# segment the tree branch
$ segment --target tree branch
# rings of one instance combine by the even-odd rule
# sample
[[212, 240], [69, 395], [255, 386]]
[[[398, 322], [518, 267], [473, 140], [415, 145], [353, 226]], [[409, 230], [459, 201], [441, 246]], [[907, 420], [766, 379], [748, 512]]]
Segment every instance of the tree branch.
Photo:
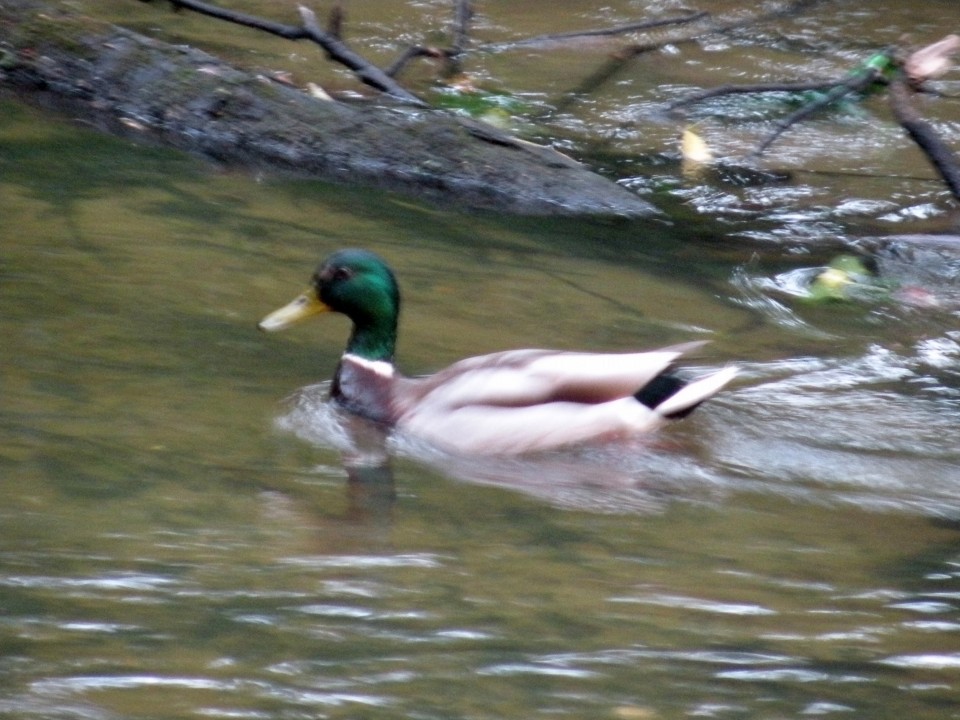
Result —
[[591, 93], [619, 72], [631, 60], [643, 54], [657, 51], [668, 45], [673, 45], [697, 42], [709, 36], [726, 34], [749, 25], [799, 14], [825, 0], [789, 0], [773, 10], [744, 18], [737, 17], [727, 20], [715, 20], [700, 31], [681, 36], [674, 36], [627, 46], [614, 53], [609, 60], [588, 77], [578, 86], [569, 92], [566, 99], [559, 104], [558, 109], [562, 109], [576, 101], [578, 97]]
[[288, 39], [295, 40], [308, 38], [304, 28], [275, 22], [243, 13], [222, 8], [197, 0], [169, 0], [176, 10], [187, 9], [203, 15], [223, 20], [254, 29], [259, 30]]
[[348, 47], [342, 41], [320, 28], [314, 12], [301, 4], [298, 9], [307, 37], [322, 47], [330, 58], [348, 67], [364, 83], [409, 104], [427, 108], [427, 103], [401, 86], [382, 70], [367, 61]]
[[412, 60], [419, 57], [424, 57], [436, 59], [444, 58], [448, 59], [450, 55], [450, 51], [427, 46], [415, 45], [408, 47], [393, 63], [383, 71], [390, 77], [396, 77], [407, 64]]
[[450, 56], [455, 58], [464, 52], [469, 40], [469, 26], [474, 14], [473, 3], [469, 0], [457, 0], [452, 31], [453, 39], [450, 50]]
[[606, 37], [642, 31], [664, 26], [684, 24], [699, 20], [709, 16], [709, 12], [703, 11], [678, 17], [655, 20], [641, 21], [604, 28], [593, 29], [554, 34], [546, 34], [524, 39], [483, 45], [480, 49], [484, 51], [497, 52], [519, 48], [571, 41], [592, 37]]
[[870, 59], [865, 66], [855, 71], [846, 79], [835, 85], [831, 90], [815, 101], [807, 104], [778, 123], [773, 132], [769, 134], [752, 154], [755, 157], [760, 155], [782, 134], [793, 125], [801, 121], [815, 112], [837, 101], [846, 95], [861, 91], [883, 77], [883, 69], [892, 59], [889, 53], [881, 53]]
[[730, 94], [762, 93], [769, 92], [799, 92], [821, 90], [828, 90], [843, 82], [843, 78], [838, 80], [788, 83], [730, 85], [720, 86], [693, 93], [675, 100], [668, 104], [665, 108], [668, 111], [687, 105], [698, 103], [712, 98]]
[[891, 82], [889, 90], [889, 99], [891, 108], [896, 119], [926, 155], [951, 191], [955, 199], [960, 200], [960, 164], [955, 153], [945, 144], [931, 124], [922, 118], [910, 101], [910, 89], [902, 74], [898, 74]]
[[169, 0], [176, 9], [184, 8], [211, 17], [265, 32], [291, 40], [308, 39], [320, 46], [325, 52], [328, 58], [347, 67], [364, 83], [402, 102], [420, 107], [427, 107], [427, 103], [400, 85], [386, 73], [349, 48], [335, 33], [321, 29], [313, 11], [303, 6], [298, 7], [302, 26], [283, 24], [248, 14], [221, 8], [201, 0]]

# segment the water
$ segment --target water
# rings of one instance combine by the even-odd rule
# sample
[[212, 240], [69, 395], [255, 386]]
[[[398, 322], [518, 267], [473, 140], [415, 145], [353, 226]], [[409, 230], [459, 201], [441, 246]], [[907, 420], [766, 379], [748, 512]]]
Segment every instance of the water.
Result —
[[[684, 179], [668, 165], [658, 166], [668, 189], [655, 191], [675, 223], [506, 220], [427, 207], [403, 198], [211, 168], [183, 155], [109, 139], [6, 101], [0, 105], [0, 604], [0, 715], [18, 718], [503, 718], [545, 716], [632, 718], [956, 717], [959, 698], [960, 462], [954, 436], [960, 414], [955, 294], [949, 273], [927, 275], [884, 261], [904, 282], [890, 292], [819, 304], [806, 298], [807, 282], [854, 237], [949, 228], [951, 209], [935, 186], [882, 174], [854, 188], [796, 180], [781, 186], [741, 187]], [[427, 372], [465, 355], [524, 345], [620, 350], [697, 339], [712, 341], [695, 363], [710, 368], [737, 361], [744, 371], [732, 390], [649, 442], [506, 460], [454, 460], [403, 437], [388, 440], [385, 455], [346, 452], [342, 421], [319, 399], [345, 339], [347, 324], [334, 317], [273, 337], [255, 332], [255, 321], [299, 290], [322, 254], [345, 245], [368, 246], [391, 259], [406, 293], [399, 356], [408, 372]], [[899, 28], [891, 15], [878, 38]]]

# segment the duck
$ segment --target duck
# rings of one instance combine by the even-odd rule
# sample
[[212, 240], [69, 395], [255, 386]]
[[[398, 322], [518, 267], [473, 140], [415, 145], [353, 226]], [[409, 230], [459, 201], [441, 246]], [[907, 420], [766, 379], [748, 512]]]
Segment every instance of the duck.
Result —
[[542, 349], [511, 349], [461, 360], [431, 375], [413, 378], [400, 373], [394, 361], [402, 297], [395, 274], [383, 258], [366, 249], [343, 249], [330, 254], [317, 268], [306, 291], [262, 319], [257, 326], [267, 332], [283, 330], [307, 318], [330, 312], [343, 314], [352, 321], [352, 329], [330, 385], [330, 400], [352, 413], [452, 453], [474, 455], [517, 455], [649, 434], [672, 421], [683, 418], [729, 383], [738, 372], [732, 365], [689, 381], [681, 378], [676, 363], [681, 356], [705, 345], [699, 341], [639, 352], [605, 353]]

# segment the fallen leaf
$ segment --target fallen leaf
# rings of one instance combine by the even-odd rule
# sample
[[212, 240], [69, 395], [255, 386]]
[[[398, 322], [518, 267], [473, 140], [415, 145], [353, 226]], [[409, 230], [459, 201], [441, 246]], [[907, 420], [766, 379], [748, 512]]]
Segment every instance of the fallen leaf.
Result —
[[683, 160], [695, 163], [709, 163], [714, 159], [711, 151], [705, 141], [698, 135], [689, 129], [685, 129], [682, 134], [681, 139], [681, 152]]

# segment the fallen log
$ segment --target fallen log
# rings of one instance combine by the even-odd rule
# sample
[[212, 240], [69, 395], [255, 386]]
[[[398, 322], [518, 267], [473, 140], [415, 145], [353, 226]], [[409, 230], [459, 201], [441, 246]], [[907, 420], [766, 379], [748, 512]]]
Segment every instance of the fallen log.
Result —
[[238, 69], [200, 50], [169, 44], [70, 12], [40, 0], [4, 0], [0, 5], [0, 91], [14, 92], [34, 103], [66, 113], [115, 134], [154, 140], [225, 163], [269, 168], [332, 181], [380, 187], [470, 209], [488, 209], [517, 214], [587, 214], [635, 217], [653, 215], [657, 210], [636, 195], [549, 148], [529, 145], [493, 128], [437, 110], [325, 101], [257, 74]]

